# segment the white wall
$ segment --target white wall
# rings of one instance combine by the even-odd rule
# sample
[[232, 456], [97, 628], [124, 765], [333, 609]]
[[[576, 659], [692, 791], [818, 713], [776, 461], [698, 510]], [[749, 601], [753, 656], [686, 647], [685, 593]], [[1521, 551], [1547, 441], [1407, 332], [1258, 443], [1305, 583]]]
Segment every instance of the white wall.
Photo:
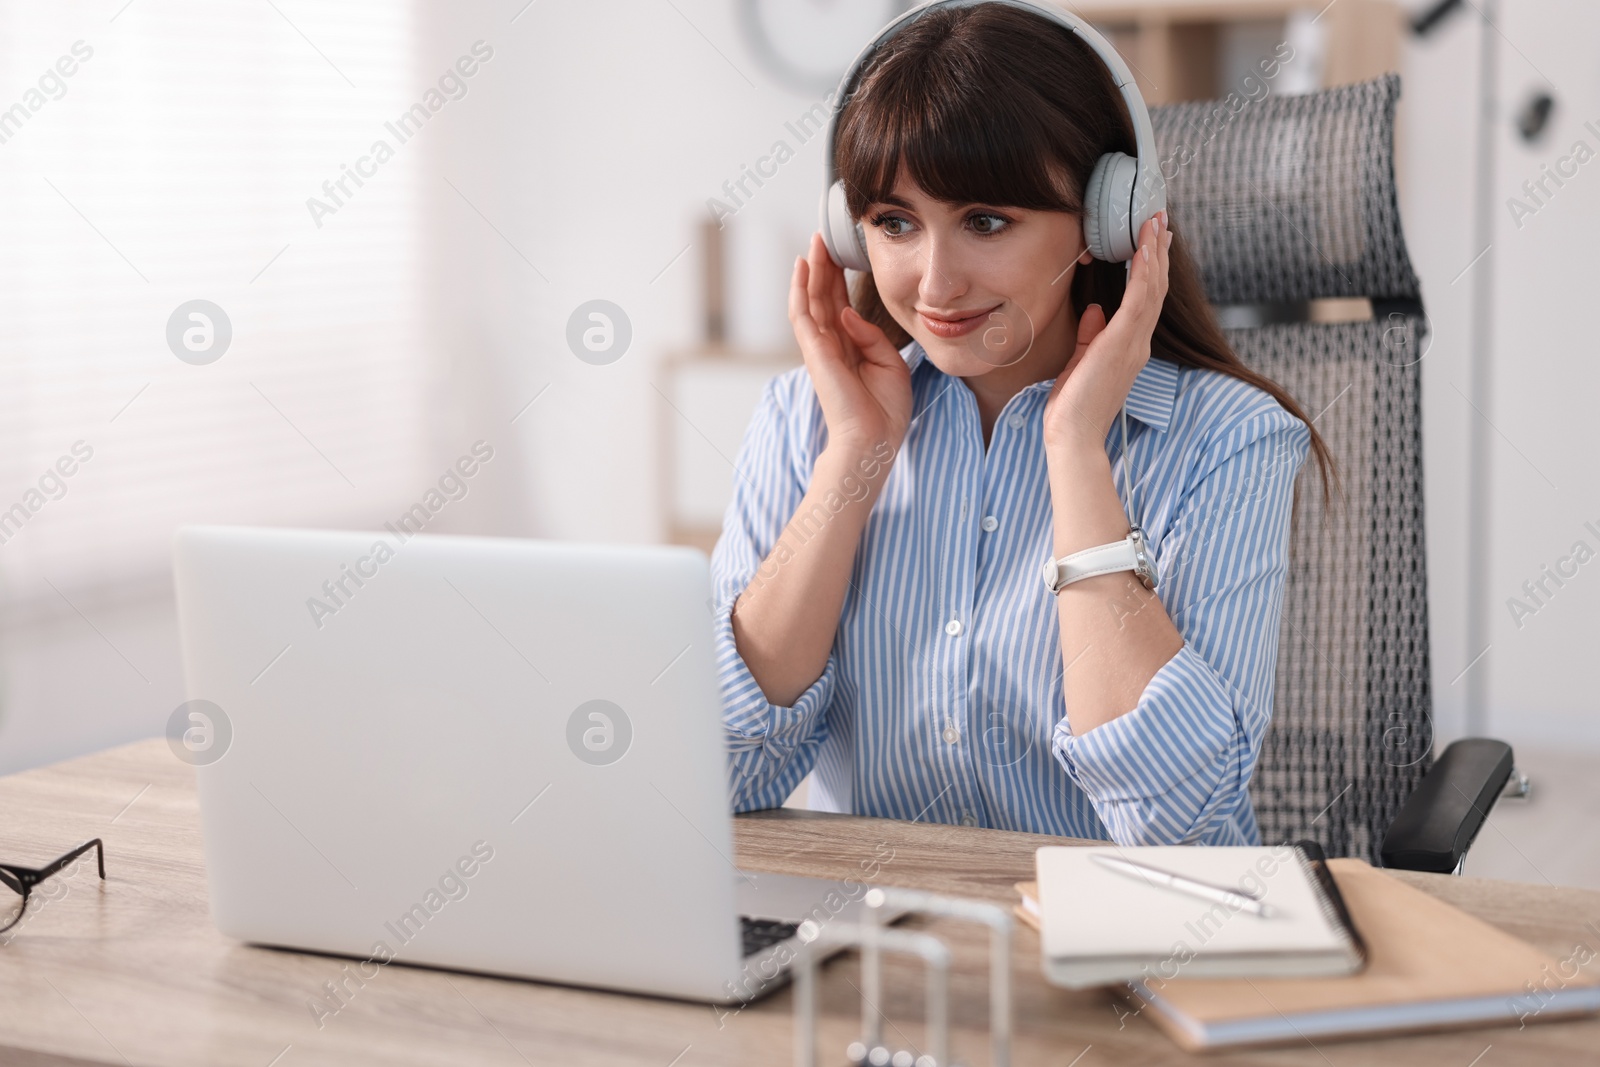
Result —
[[[1600, 9], [1551, 0], [1501, 0], [1497, 44], [1501, 111], [1493, 127], [1498, 160], [1493, 191], [1494, 231], [1488, 255], [1469, 268], [1480, 251], [1472, 224], [1477, 78], [1482, 22], [1471, 9], [1407, 51], [1402, 123], [1403, 216], [1436, 336], [1424, 362], [1427, 514], [1436, 703], [1442, 735], [1460, 735], [1467, 686], [1482, 685], [1487, 733], [1513, 742], [1600, 751], [1600, 716], [1595, 715], [1600, 679], [1600, 562], [1566, 565], [1577, 574], [1534, 602], [1521, 588], [1583, 541], [1600, 561], [1600, 476], [1590, 439], [1600, 379], [1595, 359], [1593, 270], [1587, 254], [1600, 236], [1600, 162], [1567, 166], [1578, 173], [1518, 224], [1506, 202], [1528, 181], [1569, 154], [1579, 139], [1600, 155], [1600, 111], [1600, 66], [1594, 62], [1593, 43], [1600, 35]], [[1467, 573], [1468, 436], [1475, 425], [1488, 439], [1487, 567], [1484, 574]], [[1493, 271], [1492, 338], [1488, 392], [1476, 412], [1470, 404], [1469, 352], [1475, 271]], [[1512, 127], [1512, 113], [1541, 88], [1558, 100], [1551, 124], [1539, 142], [1529, 145]], [[1469, 648], [1466, 590], [1475, 583], [1486, 594], [1488, 640]], [[1535, 611], [1517, 618], [1507, 603], [1515, 596]]]
[[1460, 16], [1441, 26], [1429, 40], [1411, 43], [1404, 55], [1402, 94], [1397, 116], [1397, 169], [1400, 173], [1402, 222], [1433, 333], [1422, 364], [1424, 461], [1432, 675], [1437, 737], [1443, 741], [1463, 735], [1467, 680], [1460, 675], [1474, 654], [1467, 653], [1466, 584], [1467, 438], [1471, 408], [1456, 390], [1469, 391], [1471, 276], [1451, 284], [1479, 250], [1472, 247], [1474, 120], [1478, 28], [1471, 19]]
[[[1596, 363], [1594, 249], [1600, 240], [1600, 76], [1594, 44], [1600, 40], [1600, 8], [1551, 0], [1517, 0], [1504, 6], [1501, 88], [1507, 105], [1516, 106], [1541, 87], [1557, 98], [1557, 111], [1543, 139], [1530, 146], [1501, 120], [1494, 248], [1496, 289], [1490, 419], [1494, 426], [1488, 584], [1490, 617], [1487, 694], [1492, 726], [1502, 734], [1568, 747], [1600, 748], [1600, 562], [1587, 562], [1559, 586], [1547, 579], [1544, 592], [1532, 600], [1522, 588], [1583, 541], [1589, 558], [1600, 558], [1600, 468], [1596, 464], [1596, 405], [1600, 400], [1600, 364]], [[1580, 139], [1587, 147], [1588, 162], [1577, 169], [1532, 216], [1514, 219], [1506, 200], [1522, 194], [1521, 185], [1569, 154]], [[1513, 596], [1538, 611], [1534, 616], [1510, 609]]]
[[[811, 229], [822, 165], [816, 139], [803, 145], [783, 127], [813, 103], [764, 77], [739, 37], [726, 0], [631, 1], [598, 6], [537, 4], [509, 25], [511, 5], [477, 2], [430, 10], [435, 67], [477, 36], [492, 41], [497, 57], [451, 127], [438, 167], [500, 231], [499, 235], [440, 180], [435, 189], [442, 338], [458, 358], [481, 360], [494, 376], [480, 419], [510, 432], [528, 459], [538, 534], [557, 539], [653, 541], [661, 536], [652, 431], [664, 405], [654, 387], [656, 364], [668, 350], [692, 345], [700, 333], [700, 250], [695, 244], [706, 201], [784, 138], [797, 153], [731, 219], [733, 325], [742, 340], [768, 345], [784, 340], [787, 268]], [[568, 317], [579, 304], [599, 297], [621, 306], [632, 325], [632, 344], [621, 360], [599, 367], [576, 358], [564, 340]], [[541, 397], [510, 426], [508, 421], [536, 394]], [[730, 457], [737, 437], [717, 444]]]

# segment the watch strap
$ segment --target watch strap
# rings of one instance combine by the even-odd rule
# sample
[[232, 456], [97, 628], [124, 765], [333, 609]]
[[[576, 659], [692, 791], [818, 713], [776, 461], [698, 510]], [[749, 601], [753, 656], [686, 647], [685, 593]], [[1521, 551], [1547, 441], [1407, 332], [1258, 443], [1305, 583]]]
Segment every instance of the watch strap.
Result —
[[1136, 554], [1130, 540], [1124, 539], [1119, 541], [1097, 546], [1074, 553], [1057, 561], [1063, 585], [1102, 574], [1135, 569], [1137, 565]]
[[1061, 558], [1046, 560], [1043, 579], [1053, 594], [1077, 581], [1104, 574], [1127, 570], [1134, 571], [1149, 588], [1154, 588], [1154, 569], [1145, 551], [1142, 531], [1136, 528], [1123, 540], [1088, 548]]

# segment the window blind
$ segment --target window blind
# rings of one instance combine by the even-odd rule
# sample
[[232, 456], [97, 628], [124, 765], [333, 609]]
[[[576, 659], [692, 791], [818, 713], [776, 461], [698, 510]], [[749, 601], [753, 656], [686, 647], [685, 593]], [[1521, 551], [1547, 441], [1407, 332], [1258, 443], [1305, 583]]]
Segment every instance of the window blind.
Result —
[[[382, 2], [219, 4], [185, 0], [136, 0], [131, 4], [9, 4], [0, 9], [0, 473], [0, 594], [14, 601], [148, 577], [169, 568], [171, 532], [185, 522], [378, 526], [432, 481], [427, 420], [444, 368], [429, 356], [421, 211], [426, 127], [318, 224], [306, 203], [368, 152], [388, 121], [428, 88], [414, 65], [413, 5]], [[194, 299], [215, 303], [231, 325], [231, 342], [213, 363], [186, 362], [168, 344], [168, 319]]]

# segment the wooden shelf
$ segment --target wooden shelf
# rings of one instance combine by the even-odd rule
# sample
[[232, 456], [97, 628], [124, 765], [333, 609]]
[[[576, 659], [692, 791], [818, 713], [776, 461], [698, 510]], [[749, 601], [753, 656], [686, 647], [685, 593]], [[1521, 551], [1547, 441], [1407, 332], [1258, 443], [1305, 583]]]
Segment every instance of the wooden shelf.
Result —
[[1305, 12], [1326, 27], [1327, 43], [1320, 88], [1367, 80], [1397, 68], [1406, 14], [1394, 0], [1340, 0], [1333, 4], [1287, 0], [1076, 0], [1070, 7], [1104, 32], [1128, 60], [1142, 93], [1151, 105], [1222, 97], [1237, 87], [1223, 84], [1226, 74], [1220, 62], [1225, 29], [1229, 24], [1286, 20], [1292, 13]]

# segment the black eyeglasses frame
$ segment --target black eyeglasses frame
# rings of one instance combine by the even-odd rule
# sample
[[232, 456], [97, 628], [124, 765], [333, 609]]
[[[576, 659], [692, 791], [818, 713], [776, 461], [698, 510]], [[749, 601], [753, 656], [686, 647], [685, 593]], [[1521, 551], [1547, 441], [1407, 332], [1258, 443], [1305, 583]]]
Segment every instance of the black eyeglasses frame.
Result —
[[0, 934], [12, 928], [20, 921], [26, 909], [33, 887], [61, 870], [92, 848], [96, 850], [99, 876], [101, 880], [105, 879], [103, 848], [102, 839], [94, 838], [82, 844], [43, 867], [36, 868], [0, 863], [0, 882], [21, 896], [23, 902], [16, 915], [10, 922], [0, 927]]

